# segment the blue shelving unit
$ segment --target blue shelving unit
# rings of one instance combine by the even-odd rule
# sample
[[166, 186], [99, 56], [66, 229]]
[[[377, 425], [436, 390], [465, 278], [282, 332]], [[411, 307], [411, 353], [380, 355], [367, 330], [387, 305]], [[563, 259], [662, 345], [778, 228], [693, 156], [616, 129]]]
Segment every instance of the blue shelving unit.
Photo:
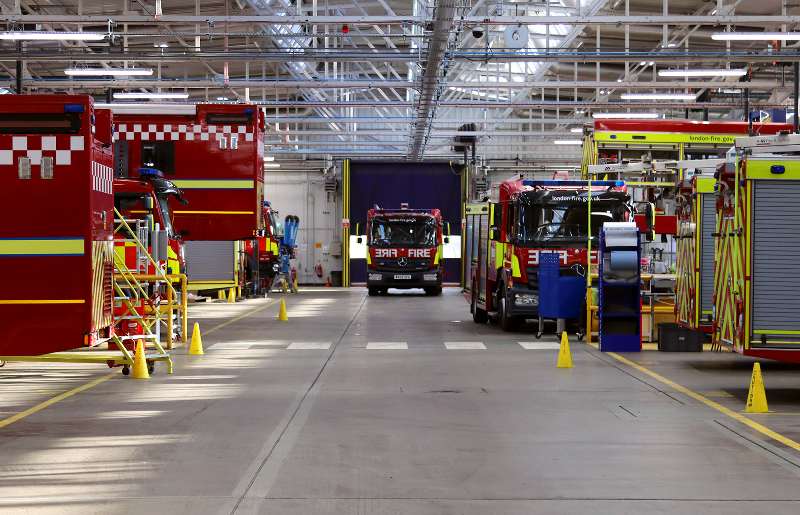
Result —
[[599, 290], [599, 334], [600, 350], [606, 352], [641, 352], [641, 333], [640, 262], [641, 257], [638, 230], [633, 222], [605, 223], [600, 235]]

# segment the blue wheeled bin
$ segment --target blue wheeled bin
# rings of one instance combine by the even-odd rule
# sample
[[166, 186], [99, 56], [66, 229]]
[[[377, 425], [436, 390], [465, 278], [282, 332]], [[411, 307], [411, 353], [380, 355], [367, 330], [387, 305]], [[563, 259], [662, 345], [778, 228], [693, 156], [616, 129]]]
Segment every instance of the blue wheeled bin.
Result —
[[[538, 272], [539, 280], [539, 328], [537, 332], [537, 338], [543, 334], [543, 323], [545, 318], [557, 320], [557, 334], [562, 333], [566, 320], [579, 320], [584, 311], [584, 303], [586, 288], [585, 278], [580, 276], [561, 276], [560, 257], [558, 253], [541, 253]], [[583, 324], [579, 324], [579, 331], [583, 329]]]

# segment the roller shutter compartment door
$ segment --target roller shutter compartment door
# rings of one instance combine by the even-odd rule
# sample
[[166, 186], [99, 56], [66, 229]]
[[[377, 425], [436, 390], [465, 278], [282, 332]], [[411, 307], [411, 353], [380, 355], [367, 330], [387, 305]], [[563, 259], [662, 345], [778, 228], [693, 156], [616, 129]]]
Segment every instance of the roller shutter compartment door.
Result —
[[700, 298], [701, 320], [706, 319], [702, 315], [703, 311], [711, 312], [713, 305], [712, 298], [714, 287], [715, 240], [712, 235], [716, 230], [716, 202], [715, 195], [711, 194], [703, 194], [701, 198], [701, 205], [702, 213], [700, 243]]
[[753, 347], [762, 346], [762, 335], [766, 335], [766, 345], [770, 347], [800, 346], [800, 257], [800, 181], [761, 180], [753, 182], [752, 217], [752, 232], [751, 327]]
[[186, 241], [185, 246], [188, 276], [188, 281], [213, 281], [226, 282], [235, 280], [234, 271], [235, 242], [229, 241]]

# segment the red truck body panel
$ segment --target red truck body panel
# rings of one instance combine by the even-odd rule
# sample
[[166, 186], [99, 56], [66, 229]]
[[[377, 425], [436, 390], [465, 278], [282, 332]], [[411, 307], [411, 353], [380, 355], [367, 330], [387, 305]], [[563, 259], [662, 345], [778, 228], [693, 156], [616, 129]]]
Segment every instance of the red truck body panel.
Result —
[[[37, 355], [76, 348], [93, 342], [98, 333], [106, 333], [112, 321], [113, 226], [112, 164], [110, 114], [94, 110], [91, 97], [84, 95], [1, 95], [0, 100], [0, 197], [5, 215], [0, 228], [0, 355]], [[30, 177], [21, 179], [18, 168], [30, 159]], [[45, 177], [52, 162], [52, 178]]]
[[[599, 131], [682, 133], [705, 134], [740, 134], [744, 136], [748, 134], [748, 122], [740, 121], [709, 121], [687, 120], [635, 120], [599, 119], [594, 121], [594, 130]], [[753, 123], [753, 130], [756, 135], [765, 135], [776, 134], [782, 131], [793, 131], [793, 124], [779, 123]]]
[[142, 114], [115, 114], [115, 139], [119, 148], [117, 154], [126, 154], [125, 165], [127, 173], [117, 167], [117, 175], [137, 176], [139, 167], [153, 167], [159, 169], [183, 191], [189, 205], [184, 205], [171, 198], [170, 203], [175, 229], [186, 240], [232, 241], [252, 238], [263, 226], [261, 207], [263, 199], [263, 147], [265, 128], [263, 115], [257, 106], [248, 104], [198, 104], [194, 114], [161, 114], [157, 112]]

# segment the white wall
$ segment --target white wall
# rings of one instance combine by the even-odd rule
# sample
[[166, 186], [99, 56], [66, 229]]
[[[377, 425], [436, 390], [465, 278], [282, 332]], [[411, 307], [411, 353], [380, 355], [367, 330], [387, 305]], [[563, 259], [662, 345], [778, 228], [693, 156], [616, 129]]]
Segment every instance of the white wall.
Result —
[[[279, 210], [281, 220], [290, 214], [300, 217], [295, 266], [298, 271], [298, 279], [301, 284], [324, 284], [331, 271], [342, 271], [342, 256], [333, 254], [341, 252], [341, 192], [329, 193], [325, 191], [322, 171], [284, 171], [268, 169], [265, 172], [265, 199], [271, 202], [272, 206]], [[323, 273], [322, 278], [317, 277], [313, 268], [318, 264], [322, 265]]]

